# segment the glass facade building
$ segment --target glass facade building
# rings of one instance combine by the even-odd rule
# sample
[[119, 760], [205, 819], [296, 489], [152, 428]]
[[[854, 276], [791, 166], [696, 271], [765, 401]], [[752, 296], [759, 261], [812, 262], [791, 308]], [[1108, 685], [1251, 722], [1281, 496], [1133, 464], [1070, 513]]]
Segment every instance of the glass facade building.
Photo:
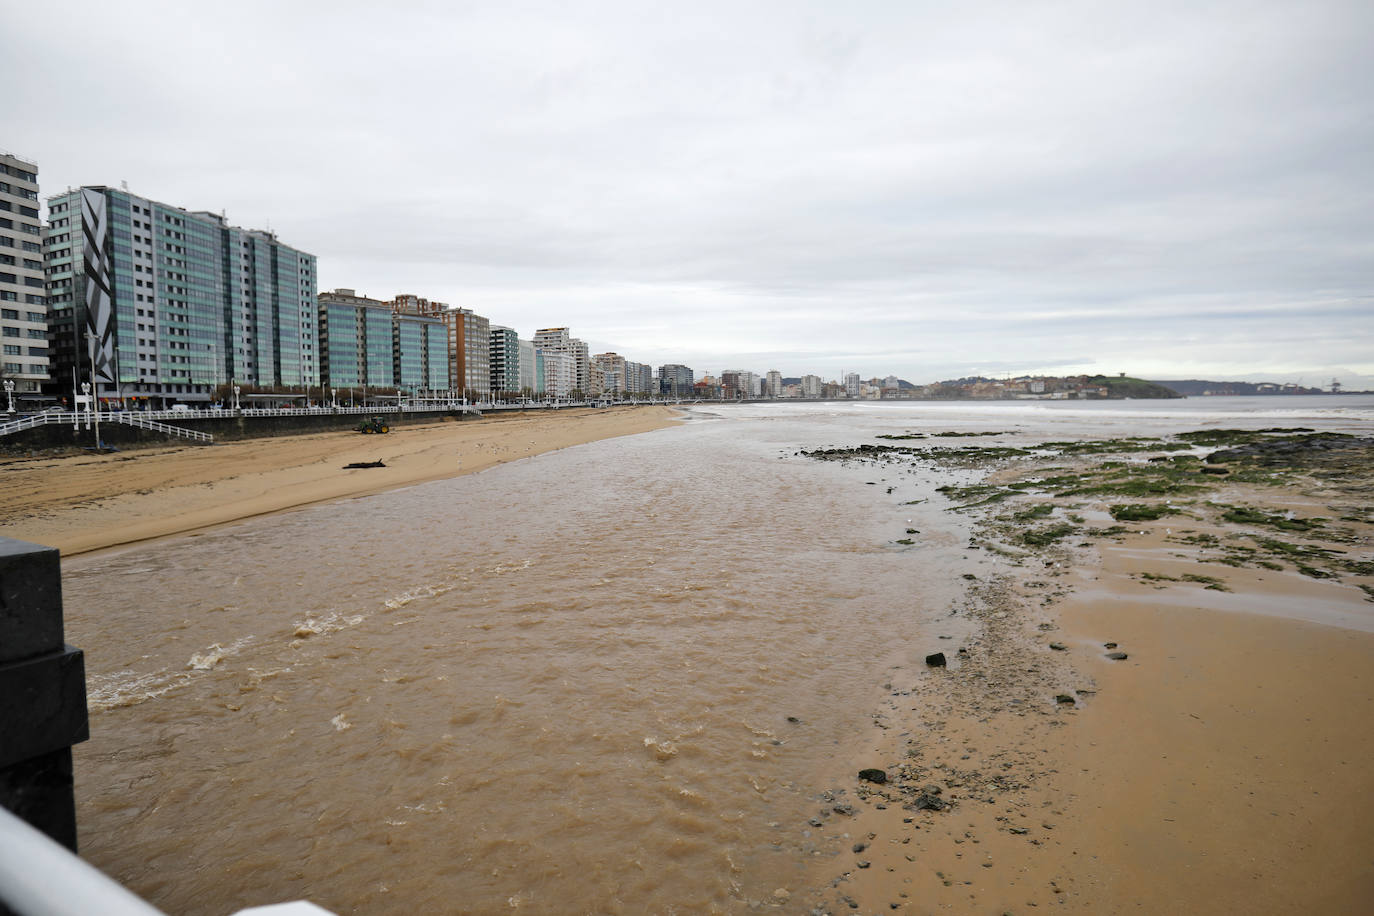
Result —
[[138, 402], [209, 401], [217, 386], [232, 384], [285, 389], [319, 385], [315, 257], [280, 243], [272, 233], [229, 226], [221, 214], [189, 211], [97, 185], [48, 198], [50, 221], [45, 242], [51, 315], [50, 326], [54, 389], [66, 394], [75, 382], [96, 379], [101, 398]]

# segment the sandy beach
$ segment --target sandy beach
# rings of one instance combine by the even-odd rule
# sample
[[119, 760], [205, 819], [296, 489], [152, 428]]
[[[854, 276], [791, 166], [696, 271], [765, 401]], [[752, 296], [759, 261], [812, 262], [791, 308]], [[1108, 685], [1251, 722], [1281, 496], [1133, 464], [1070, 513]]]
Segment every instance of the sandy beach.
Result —
[[[632, 407], [607, 410], [579, 409], [495, 416], [475, 421], [399, 426], [386, 435], [364, 435], [351, 431], [236, 441], [210, 446], [172, 446], [102, 455], [8, 460], [0, 464], [0, 535], [57, 547], [64, 556], [189, 531], [329, 500], [365, 495], [417, 483], [472, 473], [502, 463], [588, 442], [662, 428], [675, 422], [676, 412], [667, 407]], [[346, 464], [381, 460], [385, 468], [345, 469]]]
[[[852, 767], [883, 769], [887, 783], [856, 780], [840, 801], [862, 800], [853, 817], [826, 817], [844, 850], [816, 872], [831, 884], [829, 910], [1024, 913], [1048, 906], [1093, 913], [1182, 913], [1234, 908], [1251, 913], [1350, 913], [1366, 911], [1374, 897], [1374, 812], [1367, 761], [1374, 755], [1374, 609], [1367, 449], [1350, 455], [1348, 472], [1326, 476], [1303, 473], [1280, 487], [1226, 483], [1164, 517], [1101, 528], [1022, 558], [1017, 573], [974, 583], [966, 612], [980, 618], [982, 635], [963, 646], [936, 646], [950, 655], [948, 668], [913, 664], [889, 672], [891, 689], [870, 740], [852, 749]], [[1110, 524], [1113, 499], [1057, 500], [1056, 517], [1067, 507]], [[1016, 528], [985, 525], [982, 549], [998, 551], [1017, 538]], [[1027, 530], [1034, 510], [1006, 513], [1000, 507], [981, 511]], [[1272, 557], [1321, 557], [1323, 569]], [[1003, 472], [1001, 482], [1025, 480], [1033, 469]], [[1268, 560], [1246, 544], [1266, 545]]]

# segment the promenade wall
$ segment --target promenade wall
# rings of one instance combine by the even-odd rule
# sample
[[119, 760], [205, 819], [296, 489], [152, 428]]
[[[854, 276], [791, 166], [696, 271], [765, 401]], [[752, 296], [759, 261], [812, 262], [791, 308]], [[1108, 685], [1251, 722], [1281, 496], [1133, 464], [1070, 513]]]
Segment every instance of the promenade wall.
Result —
[[[357, 428], [365, 417], [355, 414], [302, 414], [298, 415], [168, 419], [161, 422], [211, 434], [217, 442], [254, 438], [289, 436]], [[70, 424], [40, 426], [0, 438], [0, 453], [11, 455], [94, 446], [94, 431], [83, 422], [77, 430]], [[185, 439], [170, 437], [162, 433], [111, 422], [101, 422], [100, 439], [107, 445], [123, 449], [172, 444], [190, 444]], [[381, 414], [393, 427], [461, 420], [465, 415], [450, 411], [408, 411]]]

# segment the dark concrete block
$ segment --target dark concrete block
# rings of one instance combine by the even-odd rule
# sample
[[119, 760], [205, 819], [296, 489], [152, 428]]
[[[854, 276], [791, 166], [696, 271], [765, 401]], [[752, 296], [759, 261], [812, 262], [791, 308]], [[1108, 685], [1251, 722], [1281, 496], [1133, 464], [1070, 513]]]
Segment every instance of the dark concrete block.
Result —
[[74, 852], [78, 851], [73, 787], [73, 771], [71, 749], [66, 748], [0, 768], [0, 805]]
[[0, 665], [0, 767], [85, 741], [89, 736], [84, 673], [84, 657], [81, 650], [66, 645], [62, 650], [17, 662]]
[[63, 621], [59, 551], [53, 548], [7, 538], [0, 538], [0, 664], [59, 650], [63, 647]]

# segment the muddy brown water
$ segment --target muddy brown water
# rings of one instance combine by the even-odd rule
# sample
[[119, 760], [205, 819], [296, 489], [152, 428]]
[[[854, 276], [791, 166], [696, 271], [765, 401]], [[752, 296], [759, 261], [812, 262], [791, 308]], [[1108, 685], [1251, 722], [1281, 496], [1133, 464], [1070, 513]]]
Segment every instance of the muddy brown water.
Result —
[[[864, 731], [890, 677], [917, 676], [923, 655], [968, 635], [958, 614], [966, 572], [987, 573], [991, 559], [967, 550], [964, 521], [931, 496], [951, 475], [849, 468], [796, 457], [797, 447], [849, 445], [875, 433], [921, 428], [1008, 428], [1003, 414], [763, 407], [703, 411], [674, 429], [568, 449], [460, 478], [311, 508], [64, 562], [68, 640], [86, 651], [93, 738], [76, 750], [80, 839], [84, 857], [171, 914], [223, 914], [245, 906], [305, 897], [337, 913], [732, 913], [774, 908], [780, 888], [800, 907], [815, 855], [833, 855], [806, 828], [820, 791], [853, 779], [845, 752]], [[1118, 435], [1140, 428], [1130, 416], [1115, 430], [1073, 416], [1047, 434]], [[1046, 422], [1038, 416], [1015, 422], [1039, 436]], [[912, 548], [894, 544], [916, 527]]]

